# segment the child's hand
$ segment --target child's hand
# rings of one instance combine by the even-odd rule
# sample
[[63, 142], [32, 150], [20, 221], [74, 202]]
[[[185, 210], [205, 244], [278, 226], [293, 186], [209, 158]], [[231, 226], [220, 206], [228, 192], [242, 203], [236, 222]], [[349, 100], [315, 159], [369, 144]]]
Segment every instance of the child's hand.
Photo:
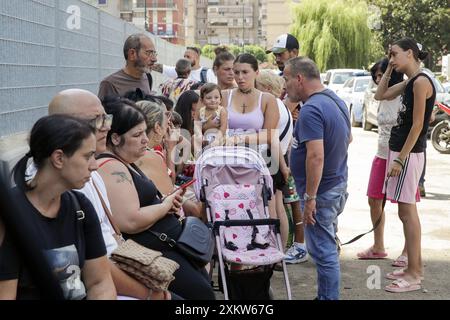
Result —
[[203, 130], [204, 132], [209, 129], [214, 128], [219, 128], [219, 124], [216, 123], [216, 121], [214, 121], [215, 117], [214, 115], [210, 115], [206, 120], [204, 124], [203, 125]]

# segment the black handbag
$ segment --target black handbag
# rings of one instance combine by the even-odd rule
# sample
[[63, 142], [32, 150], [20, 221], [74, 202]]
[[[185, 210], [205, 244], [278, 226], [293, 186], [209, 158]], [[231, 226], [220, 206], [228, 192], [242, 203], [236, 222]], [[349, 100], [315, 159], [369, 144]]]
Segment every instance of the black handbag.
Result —
[[211, 228], [208, 227], [203, 221], [196, 217], [189, 216], [182, 220], [182, 231], [178, 239], [179, 240], [174, 240], [164, 233], [160, 233], [152, 230], [148, 230], [162, 241], [168, 243], [169, 246], [173, 247], [185, 256], [190, 261], [199, 267], [203, 267], [211, 261], [214, 250], [214, 240]]

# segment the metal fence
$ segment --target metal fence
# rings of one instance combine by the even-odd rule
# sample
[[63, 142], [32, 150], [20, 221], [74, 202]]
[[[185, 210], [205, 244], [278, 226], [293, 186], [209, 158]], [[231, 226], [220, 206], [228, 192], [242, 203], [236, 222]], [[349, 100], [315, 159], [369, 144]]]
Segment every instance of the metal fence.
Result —
[[[69, 88], [82, 88], [97, 94], [99, 82], [106, 76], [118, 70], [124, 65], [123, 44], [128, 35], [142, 31], [133, 25], [106, 13], [81, 1], [75, 0], [0, 0], [0, 138], [23, 131], [28, 131], [36, 120], [47, 113], [48, 103], [57, 92]], [[185, 47], [174, 45], [147, 33], [154, 41], [158, 55], [159, 62], [172, 65], [183, 56]], [[162, 75], [152, 72], [155, 86], [163, 80]], [[202, 65], [211, 66], [211, 61], [202, 58]]]

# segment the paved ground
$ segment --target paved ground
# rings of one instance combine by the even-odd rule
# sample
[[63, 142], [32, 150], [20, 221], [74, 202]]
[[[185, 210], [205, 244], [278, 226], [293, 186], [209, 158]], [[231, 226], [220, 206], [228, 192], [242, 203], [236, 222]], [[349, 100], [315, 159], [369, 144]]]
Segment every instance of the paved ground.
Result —
[[[423, 290], [404, 294], [394, 294], [383, 291], [383, 287], [391, 282], [383, 276], [394, 268], [389, 265], [400, 253], [404, 243], [402, 225], [397, 215], [397, 206], [387, 203], [386, 210], [385, 244], [389, 255], [388, 259], [382, 260], [362, 261], [355, 258], [357, 252], [370, 246], [373, 241], [373, 235], [369, 234], [352, 244], [343, 248], [341, 254], [341, 269], [342, 273], [341, 292], [341, 299], [385, 299], [389, 300], [412, 299], [450, 299], [450, 189], [450, 155], [443, 155], [438, 153], [429, 142], [426, 184], [427, 197], [418, 204], [422, 227], [422, 253], [425, 266], [425, 279], [423, 283]], [[361, 233], [370, 230], [371, 226], [367, 202], [366, 191], [371, 163], [376, 151], [377, 135], [376, 131], [368, 132], [364, 131], [360, 128], [353, 128], [354, 140], [349, 149], [349, 197], [346, 208], [339, 221], [339, 238], [344, 242]], [[305, 263], [288, 266], [288, 270], [294, 299], [305, 300], [312, 300], [316, 294], [316, 271], [313, 263], [309, 261]], [[285, 295], [282, 272], [275, 272], [272, 281], [272, 285], [276, 299], [285, 299]]]

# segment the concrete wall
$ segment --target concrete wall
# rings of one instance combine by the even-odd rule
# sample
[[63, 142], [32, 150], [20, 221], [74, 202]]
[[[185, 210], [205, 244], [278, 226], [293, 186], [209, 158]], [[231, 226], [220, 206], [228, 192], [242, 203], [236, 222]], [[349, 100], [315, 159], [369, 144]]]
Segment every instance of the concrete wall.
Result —
[[[130, 34], [143, 31], [120, 19], [112, 16], [84, 2], [77, 0], [0, 0], [0, 154], [0, 160], [10, 161], [26, 147], [26, 134], [37, 119], [47, 114], [48, 103], [57, 92], [69, 88], [82, 88], [97, 94], [99, 82], [106, 76], [123, 67], [124, 61], [122, 49], [124, 41]], [[155, 43], [159, 62], [172, 65], [184, 55], [185, 47], [171, 44], [148, 33]], [[154, 89], [163, 79], [161, 74], [153, 73]], [[211, 61], [202, 57], [202, 65], [211, 66]]]

